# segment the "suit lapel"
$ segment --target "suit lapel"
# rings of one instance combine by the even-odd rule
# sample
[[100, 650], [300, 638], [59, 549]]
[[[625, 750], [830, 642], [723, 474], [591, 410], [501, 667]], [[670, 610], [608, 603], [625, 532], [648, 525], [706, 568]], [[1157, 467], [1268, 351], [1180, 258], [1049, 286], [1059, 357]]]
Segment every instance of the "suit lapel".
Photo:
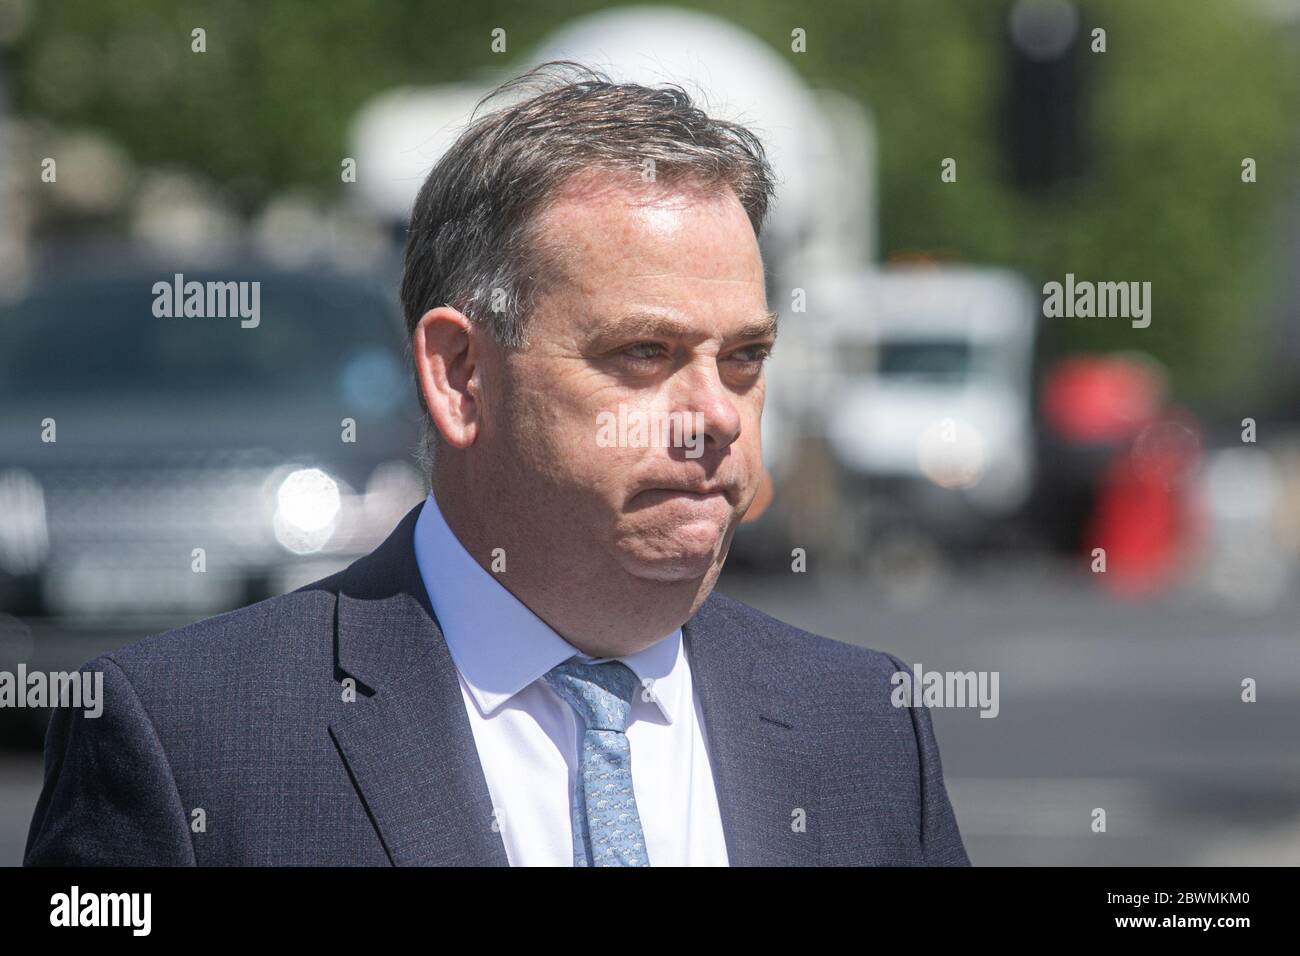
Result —
[[493, 829], [493, 807], [464, 705], [456, 669], [428, 600], [413, 550], [414, 527], [421, 505], [411, 510], [380, 548], [353, 564], [346, 572], [338, 597], [336, 645], [338, 671], [359, 683], [357, 699], [329, 728], [394, 865], [509, 865], [500, 833]]
[[[780, 665], [760, 658], [755, 649], [762, 636], [748, 632], [734, 615], [727, 614], [717, 597], [712, 595], [683, 627], [683, 638], [702, 712], [730, 864], [734, 866], [814, 866], [819, 862], [821, 820], [815, 800], [820, 791], [814, 742], [798, 702], [780, 688]], [[796, 826], [802, 810], [806, 829]]]

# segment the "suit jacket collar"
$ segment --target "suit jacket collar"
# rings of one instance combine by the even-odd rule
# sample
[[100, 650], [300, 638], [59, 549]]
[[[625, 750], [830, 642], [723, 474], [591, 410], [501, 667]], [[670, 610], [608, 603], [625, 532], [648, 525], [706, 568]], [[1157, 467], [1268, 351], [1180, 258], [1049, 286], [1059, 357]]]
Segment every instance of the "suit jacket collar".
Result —
[[[394, 865], [508, 865], [508, 860], [464, 705], [456, 670], [422, 582], [412, 546], [421, 505], [412, 509], [380, 547], [345, 570], [338, 592], [336, 658], [340, 678], [351, 677], [358, 683], [357, 701], [329, 728]], [[800, 723], [798, 702], [778, 687], [780, 664], [760, 666], [754, 649], [759, 638], [713, 595], [681, 630], [705, 725], [730, 865], [813, 865], [818, 858], [820, 828], [813, 825], [816, 763]]]

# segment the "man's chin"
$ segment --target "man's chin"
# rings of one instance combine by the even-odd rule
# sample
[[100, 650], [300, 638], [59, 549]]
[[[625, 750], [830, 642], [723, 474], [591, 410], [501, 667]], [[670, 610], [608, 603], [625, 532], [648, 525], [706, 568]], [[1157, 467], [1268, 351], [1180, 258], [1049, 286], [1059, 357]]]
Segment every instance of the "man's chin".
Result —
[[650, 521], [647, 511], [626, 515], [617, 536], [616, 557], [625, 572], [637, 578], [661, 582], [700, 581], [710, 574], [716, 575], [726, 557], [737, 516], [732, 512], [719, 510], [714, 502], [661, 509]]
[[681, 542], [671, 549], [632, 547], [621, 550], [619, 559], [626, 572], [635, 577], [658, 582], [699, 581], [715, 570], [726, 555], [719, 553], [717, 538], [705, 544], [695, 547], [683, 547]]

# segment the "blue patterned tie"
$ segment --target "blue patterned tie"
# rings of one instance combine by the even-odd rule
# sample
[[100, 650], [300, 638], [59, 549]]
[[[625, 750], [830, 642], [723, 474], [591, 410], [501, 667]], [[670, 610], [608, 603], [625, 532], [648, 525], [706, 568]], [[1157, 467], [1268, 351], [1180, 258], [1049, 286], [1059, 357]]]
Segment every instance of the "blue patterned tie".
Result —
[[573, 804], [574, 866], [650, 866], [635, 799], [630, 767], [630, 745], [625, 733], [634, 693], [640, 684], [634, 672], [620, 661], [585, 663], [575, 656], [548, 671], [543, 679], [572, 706], [584, 723], [577, 791]]

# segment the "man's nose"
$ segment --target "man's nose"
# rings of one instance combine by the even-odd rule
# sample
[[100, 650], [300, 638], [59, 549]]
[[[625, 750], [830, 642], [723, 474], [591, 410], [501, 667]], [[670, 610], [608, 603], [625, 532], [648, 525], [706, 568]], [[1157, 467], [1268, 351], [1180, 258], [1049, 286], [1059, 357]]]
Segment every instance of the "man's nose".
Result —
[[741, 432], [741, 418], [734, 401], [734, 396], [721, 379], [716, 360], [712, 358], [703, 358], [682, 369], [680, 391], [677, 397], [677, 407], [686, 414], [693, 427], [698, 424], [705, 443], [715, 450], [725, 449], [738, 438]]

